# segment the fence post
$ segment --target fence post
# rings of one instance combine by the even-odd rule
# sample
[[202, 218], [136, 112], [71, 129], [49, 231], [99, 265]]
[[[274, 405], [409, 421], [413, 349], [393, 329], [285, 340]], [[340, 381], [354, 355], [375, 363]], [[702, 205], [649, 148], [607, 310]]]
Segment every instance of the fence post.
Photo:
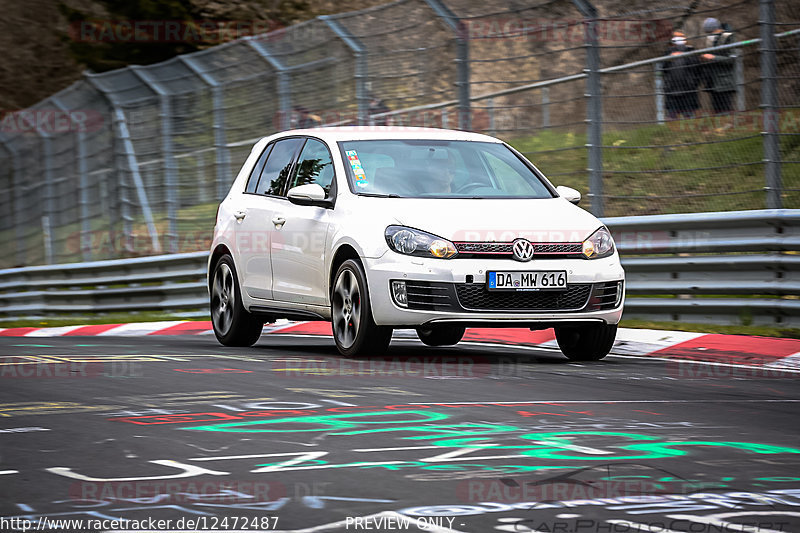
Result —
[[25, 234], [24, 229], [25, 225], [23, 216], [25, 207], [23, 202], [24, 200], [24, 192], [22, 187], [21, 164], [18, 152], [4, 136], [1, 132], [0, 135], [0, 144], [2, 144], [11, 157], [12, 167], [11, 165], [14, 202], [13, 212], [17, 253], [17, 263], [21, 266], [25, 265]]
[[654, 77], [655, 85], [656, 107], [656, 117], [658, 125], [663, 125], [665, 122], [665, 100], [663, 80], [663, 63], [659, 62], [654, 64]]
[[760, 0], [760, 14], [759, 19], [761, 38], [761, 102], [763, 122], [762, 129], [765, 173], [766, 207], [770, 209], [778, 209], [782, 207], [781, 160], [779, 130], [779, 112], [777, 86], [776, 42], [774, 34], [775, 14], [773, 0]]
[[440, 0], [425, 0], [426, 4], [438, 15], [456, 36], [456, 49], [457, 55], [456, 59], [457, 75], [456, 86], [459, 109], [458, 116], [458, 128], [465, 131], [471, 130], [470, 72], [469, 55], [469, 35], [461, 21], [453, 11]]
[[735, 49], [735, 70], [736, 92], [736, 110], [741, 112], [745, 111], [746, 107], [745, 79], [744, 72], [744, 60], [741, 49]]
[[[151, 241], [153, 252], [160, 252], [161, 248], [156, 227], [154, 223], [146, 191], [142, 182], [133, 144], [123, 110], [113, 93], [104, 88], [97, 80], [93, 79], [93, 74], [85, 73], [85, 80], [105, 97], [113, 111], [114, 115], [113, 119], [116, 131], [115, 136], [122, 144], [122, 151], [134, 184]], [[130, 223], [130, 216], [125, 220], [126, 213], [122, 212], [125, 225]], [[130, 230], [128, 226], [125, 237], [130, 243]], [[123, 202], [123, 211], [125, 211], [125, 206]]]
[[168, 225], [167, 236], [169, 253], [178, 253], [178, 240], [177, 219], [178, 197], [177, 163], [174, 155], [171, 102], [169, 92], [149, 74], [150, 73], [138, 66], [130, 66], [130, 70], [159, 97], [160, 109], [162, 148], [162, 155], [164, 159], [164, 181], [166, 192], [167, 215]]
[[367, 51], [363, 44], [332, 16], [327, 15], [317, 17], [321, 20], [333, 31], [336, 36], [340, 38], [353, 53], [355, 57], [355, 86], [358, 115], [358, 126], [369, 125], [369, 99], [366, 87], [368, 79]]
[[543, 87], [541, 90], [542, 119], [542, 127], [547, 130], [550, 126], [550, 102], [549, 87]]
[[488, 126], [490, 134], [494, 136], [495, 134], [495, 113], [494, 98], [487, 98], [487, 107], [489, 124]]
[[89, 183], [86, 140], [85, 126], [76, 120], [65, 105], [55, 96], [50, 98], [56, 107], [67, 115], [75, 126], [77, 133], [77, 158], [79, 178], [79, 200], [81, 225], [80, 236], [80, 247], [83, 262], [92, 260], [91, 235], [91, 230], [89, 206]]
[[226, 184], [231, 181], [230, 156], [226, 141], [225, 126], [224, 94], [222, 84], [211, 75], [201, 69], [193, 57], [181, 55], [177, 58], [190, 70], [212, 89], [213, 123], [216, 164], [216, 192], [217, 200], [221, 201], [227, 192]]
[[280, 127], [285, 131], [291, 128], [291, 114], [292, 110], [291, 97], [291, 88], [289, 76], [289, 69], [269, 52], [261, 41], [255, 39], [247, 38], [243, 41], [259, 54], [278, 74], [278, 92], [281, 121]]
[[604, 217], [603, 175], [602, 152], [602, 85], [601, 81], [599, 49], [596, 30], [597, 10], [588, 0], [572, 0], [584, 17], [586, 54], [587, 94], [587, 137], [589, 184], [589, 195], [591, 199], [591, 212], [598, 217]]
[[35, 125], [35, 130], [41, 141], [43, 147], [44, 163], [44, 179], [45, 183], [44, 202], [44, 206], [42, 219], [44, 252], [45, 252], [45, 264], [53, 264], [53, 235], [50, 229], [55, 222], [57, 226], [59, 221], [55, 220], [54, 197], [55, 196], [53, 174], [53, 152], [52, 147], [51, 134], [42, 131], [39, 124], [36, 124], [36, 119], [32, 118]]

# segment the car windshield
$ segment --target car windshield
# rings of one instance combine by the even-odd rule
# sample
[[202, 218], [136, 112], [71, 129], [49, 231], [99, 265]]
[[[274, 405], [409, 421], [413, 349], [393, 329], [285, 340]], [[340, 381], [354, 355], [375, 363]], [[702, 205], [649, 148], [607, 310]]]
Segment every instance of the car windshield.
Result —
[[361, 195], [373, 195], [397, 197], [422, 198], [549, 198], [555, 197], [539, 176], [516, 156], [507, 146], [499, 143], [464, 141], [412, 140], [363, 140], [340, 142], [352, 190]]

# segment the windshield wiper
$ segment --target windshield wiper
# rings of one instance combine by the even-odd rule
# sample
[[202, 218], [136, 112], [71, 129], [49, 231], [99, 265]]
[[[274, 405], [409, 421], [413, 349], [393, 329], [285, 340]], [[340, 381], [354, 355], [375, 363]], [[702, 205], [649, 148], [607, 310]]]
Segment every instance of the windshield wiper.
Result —
[[370, 193], [357, 193], [357, 195], [362, 196], [372, 197], [393, 198], [400, 198], [402, 197], [398, 195], [393, 193], [392, 194]]

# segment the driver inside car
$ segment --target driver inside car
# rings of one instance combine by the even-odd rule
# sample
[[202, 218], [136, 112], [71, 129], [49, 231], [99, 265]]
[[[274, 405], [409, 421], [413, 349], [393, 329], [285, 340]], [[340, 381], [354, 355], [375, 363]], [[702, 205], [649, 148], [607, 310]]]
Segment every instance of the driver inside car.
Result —
[[425, 160], [426, 164], [426, 177], [421, 185], [424, 193], [449, 193], [454, 192], [453, 180], [456, 172], [456, 164], [455, 160], [447, 150], [437, 150], [429, 155], [432, 156]]

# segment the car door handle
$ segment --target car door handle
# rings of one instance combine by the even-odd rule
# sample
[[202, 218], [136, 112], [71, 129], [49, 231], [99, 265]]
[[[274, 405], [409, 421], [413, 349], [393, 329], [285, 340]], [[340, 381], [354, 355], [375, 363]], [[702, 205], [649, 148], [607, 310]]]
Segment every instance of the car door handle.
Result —
[[285, 224], [286, 220], [283, 216], [277, 215], [275, 215], [272, 219], [273, 224], [278, 228], [282, 227]]
[[238, 220], [240, 221], [244, 219], [246, 216], [246, 212], [244, 211], [238, 211], [234, 213], [234, 217]]

